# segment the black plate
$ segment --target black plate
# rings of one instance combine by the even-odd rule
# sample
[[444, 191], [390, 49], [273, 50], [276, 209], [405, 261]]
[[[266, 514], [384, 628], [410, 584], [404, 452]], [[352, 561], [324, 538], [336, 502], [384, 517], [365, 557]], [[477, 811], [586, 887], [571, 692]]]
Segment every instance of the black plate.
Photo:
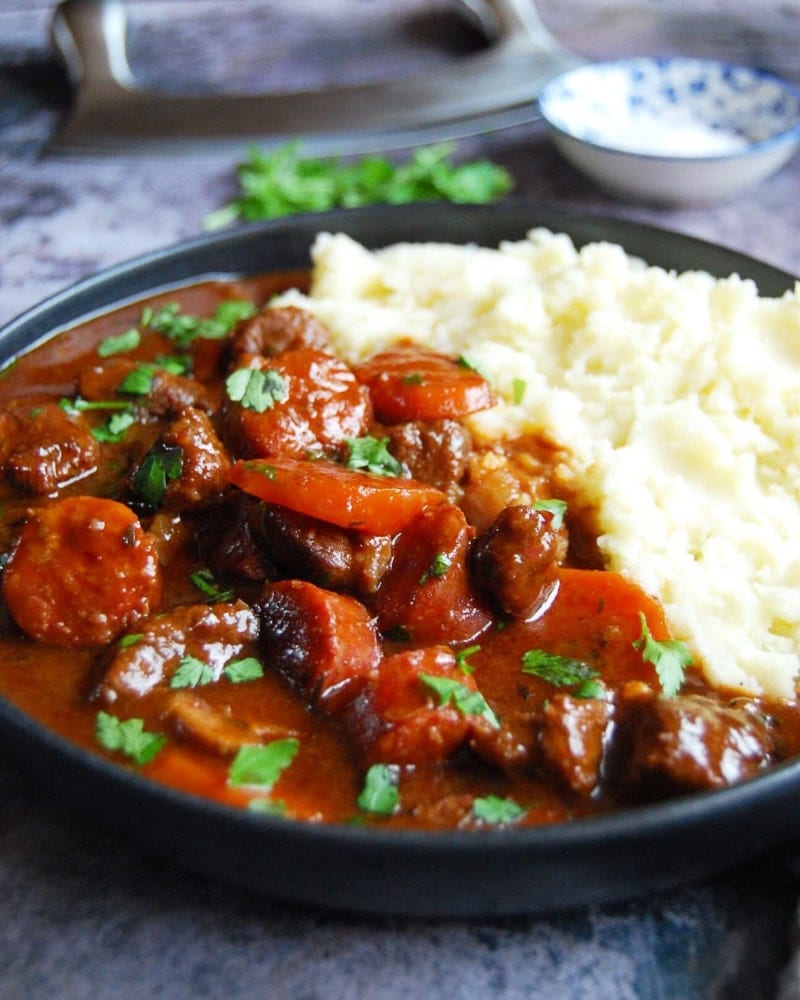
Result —
[[[391, 832], [347, 826], [318, 826], [248, 813], [172, 791], [65, 742], [0, 698], [0, 743], [44, 792], [101, 821], [155, 854], [207, 874], [285, 899], [373, 913], [459, 916], [529, 913], [619, 899], [697, 879], [791, 841], [800, 834], [800, 763], [788, 763], [737, 787], [549, 828], [462, 833]], [[601, 239], [622, 244], [627, 251], [671, 270], [703, 269], [722, 277], [733, 272], [755, 279], [763, 295], [780, 295], [794, 284], [794, 277], [739, 254], [684, 236], [622, 221], [511, 201], [495, 207], [416, 206], [345, 211], [255, 225], [186, 243], [118, 267], [84, 281], [31, 310], [0, 332], [0, 362], [57, 330], [98, 312], [161, 288], [220, 273], [248, 274], [307, 266], [309, 246], [318, 230], [345, 231], [371, 248], [402, 240], [439, 240], [493, 245], [503, 239], [520, 239], [534, 225], [569, 233], [578, 244]]]

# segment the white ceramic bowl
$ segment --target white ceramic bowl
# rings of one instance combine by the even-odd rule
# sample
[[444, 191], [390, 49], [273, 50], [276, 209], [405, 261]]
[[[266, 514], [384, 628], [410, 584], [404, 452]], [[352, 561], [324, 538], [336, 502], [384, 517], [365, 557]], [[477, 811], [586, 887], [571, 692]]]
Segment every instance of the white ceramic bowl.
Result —
[[579, 66], [560, 75], [546, 85], [539, 98], [540, 111], [551, 130], [555, 144], [566, 159], [614, 196], [666, 205], [699, 205], [729, 199], [771, 175], [790, 158], [800, 140], [800, 90], [768, 73], [715, 61], [688, 57], [639, 57]]

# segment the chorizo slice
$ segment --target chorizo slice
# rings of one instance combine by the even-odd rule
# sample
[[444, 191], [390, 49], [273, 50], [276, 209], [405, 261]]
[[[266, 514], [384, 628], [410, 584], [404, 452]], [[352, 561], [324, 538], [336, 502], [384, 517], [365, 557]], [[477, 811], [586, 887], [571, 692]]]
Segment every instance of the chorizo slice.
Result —
[[260, 645], [265, 664], [276, 668], [326, 711], [336, 714], [359, 693], [377, 668], [381, 655], [375, 627], [365, 607], [355, 599], [300, 580], [284, 580], [268, 586], [256, 606], [260, 616]]
[[436, 420], [448, 418], [459, 418], [494, 405], [495, 400], [487, 380], [472, 368], [461, 364], [449, 357], [409, 344], [376, 355], [356, 367], [356, 375], [368, 387], [377, 418], [384, 423], [397, 423], [408, 420]]
[[107, 643], [148, 616], [161, 600], [162, 580], [153, 540], [143, 530], [134, 513], [126, 505], [107, 499], [81, 496], [61, 499], [43, 508], [32, 511], [19, 532], [2, 575], [2, 595], [12, 617], [21, 630], [38, 641], [63, 645], [86, 645]]
[[237, 371], [268, 371], [275, 387], [270, 402], [253, 405], [245, 398], [236, 400], [225, 398], [222, 413], [222, 437], [235, 454], [247, 458], [280, 456], [304, 459], [315, 454], [335, 455], [343, 450], [347, 438], [356, 438], [365, 434], [371, 422], [372, 412], [368, 391], [359, 384], [350, 368], [332, 356], [310, 347], [285, 352], [268, 361], [264, 359]]
[[427, 764], [444, 760], [467, 743], [476, 725], [482, 722], [480, 716], [460, 708], [455, 701], [436, 692], [435, 681], [453, 682], [467, 697], [478, 693], [474, 679], [460, 670], [452, 650], [448, 646], [436, 645], [401, 652], [388, 657], [383, 662], [366, 696], [354, 704], [348, 715], [348, 727], [366, 761], [405, 764]]

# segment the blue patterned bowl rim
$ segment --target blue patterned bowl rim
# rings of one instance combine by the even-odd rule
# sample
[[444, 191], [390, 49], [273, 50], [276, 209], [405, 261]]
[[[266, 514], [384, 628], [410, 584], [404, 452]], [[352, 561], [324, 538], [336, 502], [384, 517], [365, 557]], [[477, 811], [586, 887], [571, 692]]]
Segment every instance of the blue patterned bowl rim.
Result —
[[[601, 150], [651, 160], [727, 160], [761, 154], [778, 145], [800, 141], [800, 88], [770, 71], [717, 60], [686, 56], [638, 56], [581, 65], [561, 73], [546, 84], [539, 97], [539, 111], [552, 130]], [[628, 87], [625, 110], [647, 110], [647, 101], [653, 103], [652, 114], [664, 109], [693, 111], [712, 129], [739, 140], [738, 147], [715, 152], [698, 152], [690, 155], [630, 148], [613, 135], [614, 121], [607, 135], [603, 130], [603, 116], [607, 107], [598, 98], [600, 84], [615, 77]], [[753, 126], [758, 126], [763, 134], [752, 134]]]

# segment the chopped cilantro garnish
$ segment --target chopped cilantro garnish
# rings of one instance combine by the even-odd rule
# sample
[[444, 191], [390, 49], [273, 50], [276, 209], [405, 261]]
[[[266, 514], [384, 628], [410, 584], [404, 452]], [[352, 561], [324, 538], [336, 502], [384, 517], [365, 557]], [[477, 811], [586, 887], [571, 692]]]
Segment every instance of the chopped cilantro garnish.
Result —
[[234, 201], [206, 217], [205, 226], [210, 229], [220, 228], [237, 220], [250, 221], [312, 211], [322, 211], [339, 206], [352, 207], [383, 203], [393, 204], [445, 200], [464, 203], [489, 203], [505, 195], [513, 185], [510, 175], [502, 168], [484, 159], [457, 165], [450, 160], [453, 148], [449, 143], [417, 148], [407, 161], [396, 164], [384, 157], [368, 156], [347, 164], [335, 159], [304, 158], [300, 156], [298, 143], [292, 141], [267, 154], [254, 146], [250, 148], [246, 159], [237, 169], [240, 193]]
[[673, 697], [679, 690], [683, 682], [685, 668], [693, 662], [692, 654], [686, 644], [677, 640], [667, 640], [657, 641], [652, 637], [644, 614], [640, 611], [641, 637], [633, 642], [633, 647], [642, 653], [643, 660], [654, 665], [663, 692], [666, 697]]
[[464, 674], [473, 674], [474, 668], [468, 663], [468, 658], [472, 655], [480, 651], [481, 646], [476, 644], [464, 648], [455, 654], [456, 665]]
[[527, 388], [527, 383], [524, 379], [518, 378], [514, 378], [512, 385], [512, 396], [514, 404], [518, 405], [521, 404], [524, 399]]
[[550, 653], [543, 650], [535, 649], [524, 652], [522, 658], [522, 673], [534, 675], [558, 687], [564, 687], [582, 684], [587, 681], [595, 680], [600, 676], [598, 671], [583, 661]]
[[142, 364], [127, 374], [118, 387], [118, 391], [134, 395], [146, 395], [151, 391], [153, 383], [153, 377], [156, 370], [156, 366], [149, 364]]
[[272, 816], [285, 817], [287, 814], [287, 807], [285, 802], [281, 800], [274, 800], [267, 798], [253, 798], [248, 802], [246, 807], [248, 811]]
[[119, 649], [125, 649], [135, 644], [143, 637], [143, 633], [129, 633], [121, 638], [118, 642]]
[[524, 815], [528, 811], [511, 798], [504, 798], [493, 795], [474, 799], [472, 806], [472, 813], [475, 818], [490, 824], [504, 824], [513, 823]]
[[220, 339], [226, 336], [240, 320], [254, 315], [257, 310], [253, 304], [244, 300], [226, 300], [217, 307], [213, 317], [207, 318], [181, 313], [180, 306], [176, 303], [169, 303], [154, 309], [149, 307], [143, 310], [140, 322], [143, 327], [165, 334], [180, 349], [185, 349], [195, 338]]
[[364, 786], [357, 800], [359, 807], [364, 811], [387, 816], [392, 814], [398, 806], [400, 800], [399, 789], [399, 768], [395, 765], [378, 763], [372, 765], [366, 773]]
[[169, 482], [175, 480], [181, 475], [183, 464], [183, 448], [156, 444], [145, 456], [132, 477], [132, 486], [138, 497], [150, 506], [157, 506], [162, 502]]
[[109, 411], [132, 412], [132, 406], [129, 402], [116, 400], [102, 400], [96, 401], [88, 400], [78, 397], [71, 399], [64, 397], [59, 400], [59, 406], [66, 412], [70, 414], [75, 414], [83, 412], [98, 411]]
[[210, 569], [204, 568], [195, 571], [190, 574], [190, 580], [202, 593], [210, 599], [215, 601], [224, 603], [230, 601], [234, 595], [233, 589], [223, 589], [218, 586]]
[[224, 668], [223, 673], [226, 678], [233, 683], [241, 683], [253, 680], [259, 679], [264, 676], [264, 670], [262, 664], [254, 657], [245, 657], [240, 659], [230, 661]]
[[293, 761], [299, 748], [299, 740], [293, 737], [275, 740], [265, 745], [245, 745], [240, 748], [230, 766], [228, 779], [230, 784], [238, 786], [246, 785], [269, 789], [276, 783], [282, 773]]
[[404, 471], [401, 464], [388, 450], [389, 437], [379, 438], [368, 436], [357, 438], [345, 438], [349, 451], [347, 467], [352, 470], [365, 470], [376, 475], [400, 477]]
[[135, 414], [131, 408], [123, 411], [112, 413], [104, 424], [91, 428], [90, 432], [97, 442], [115, 443], [122, 440], [126, 430], [134, 424], [136, 419]]
[[436, 553], [433, 557], [428, 568], [421, 576], [419, 581], [420, 585], [433, 578], [439, 578], [445, 575], [452, 564], [452, 558], [445, 552], [441, 551]]
[[107, 337], [98, 344], [97, 352], [99, 356], [104, 358], [133, 350], [138, 347], [141, 341], [141, 336], [138, 329], [132, 328], [121, 334]]
[[500, 728], [498, 717], [480, 692], [471, 690], [461, 682], [449, 678], [421, 673], [419, 677], [422, 682], [437, 694], [440, 706], [445, 706], [451, 702], [463, 715], [469, 716], [473, 715], [483, 718], [495, 728]]
[[135, 764], [143, 765], [152, 760], [160, 751], [167, 741], [163, 734], [151, 733], [144, 730], [143, 719], [133, 718], [122, 721], [114, 715], [101, 711], [96, 715], [95, 735], [98, 743], [106, 749], [119, 752], [133, 760]]
[[210, 665], [187, 653], [181, 659], [178, 666], [169, 681], [169, 687], [174, 689], [191, 688], [208, 684], [214, 680], [214, 670]]
[[285, 402], [288, 398], [288, 387], [286, 379], [273, 369], [242, 368], [236, 370], [228, 376], [225, 383], [227, 394], [230, 399], [241, 404], [245, 408], [261, 414], [279, 402]]
[[541, 499], [534, 501], [533, 505], [534, 509], [545, 511], [551, 513], [552, 517], [552, 524], [555, 529], [560, 528], [563, 524], [567, 508], [567, 503], [559, 499]]

